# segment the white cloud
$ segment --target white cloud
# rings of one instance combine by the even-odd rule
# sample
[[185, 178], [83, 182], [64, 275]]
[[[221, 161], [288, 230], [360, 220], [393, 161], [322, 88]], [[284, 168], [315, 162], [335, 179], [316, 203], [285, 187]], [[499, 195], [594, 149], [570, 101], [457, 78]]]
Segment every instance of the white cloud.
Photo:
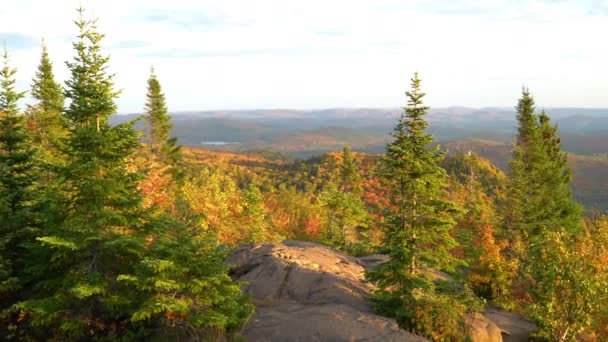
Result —
[[[513, 106], [522, 84], [527, 83], [536, 95], [540, 106], [608, 106], [608, 100], [603, 94], [608, 85], [608, 69], [604, 66], [608, 49], [597, 37], [608, 29], [603, 1], [531, 0], [413, 0], [409, 1], [387, 0], [328, 0], [291, 1], [269, 0], [173, 0], [90, 0], [81, 2], [99, 18], [100, 30], [108, 35], [104, 47], [112, 55], [111, 68], [117, 75], [117, 85], [124, 90], [118, 102], [120, 112], [139, 111], [143, 105], [146, 79], [150, 65], [154, 64], [165, 89], [171, 110], [223, 108], [369, 106], [400, 106], [412, 72], [420, 70], [430, 105]], [[0, 13], [0, 32], [16, 33], [38, 39], [45, 36], [60, 79], [68, 77], [63, 61], [71, 58], [71, 40], [77, 31], [72, 22], [79, 0], [5, 0], [5, 11]], [[22, 47], [13, 51], [13, 60], [19, 69], [19, 85], [26, 88], [37, 64], [39, 48]]]

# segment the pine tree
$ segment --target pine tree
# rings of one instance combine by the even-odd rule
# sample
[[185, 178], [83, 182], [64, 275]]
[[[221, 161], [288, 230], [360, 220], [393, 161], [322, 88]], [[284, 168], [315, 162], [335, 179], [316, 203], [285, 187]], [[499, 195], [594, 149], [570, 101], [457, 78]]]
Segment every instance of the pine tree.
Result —
[[[438, 165], [444, 155], [439, 146], [432, 145], [433, 137], [426, 132], [428, 125], [424, 118], [430, 109], [422, 103], [425, 95], [421, 90], [419, 75], [415, 74], [412, 80], [412, 89], [407, 92], [408, 102], [392, 133], [393, 141], [388, 144], [386, 153], [382, 161], [382, 175], [391, 194], [391, 205], [384, 231], [384, 246], [390, 256], [390, 260], [376, 267], [369, 275], [369, 279], [378, 285], [374, 295], [382, 312], [396, 318], [399, 323], [411, 329], [416, 329], [416, 305], [427, 301], [440, 303], [447, 298], [437, 299], [437, 288], [430, 270], [441, 270], [452, 272], [462, 263], [449, 253], [457, 244], [450, 232], [455, 225], [454, 214], [458, 211], [454, 204], [443, 199], [447, 176], [445, 170]], [[422, 333], [428, 334], [430, 329], [423, 329]]]
[[358, 172], [356, 162], [352, 156], [350, 148], [346, 145], [343, 150], [342, 156], [342, 160], [339, 166], [339, 190], [355, 194], [356, 196], [360, 196], [362, 194], [361, 177]]
[[31, 94], [36, 103], [29, 108], [28, 119], [28, 124], [33, 136], [33, 142], [40, 147], [43, 155], [49, 162], [57, 162], [60, 157], [60, 153], [58, 147], [59, 141], [67, 135], [66, 123], [62, 115], [64, 100], [63, 90], [60, 84], [55, 81], [52, 63], [50, 60], [46, 44], [43, 41], [42, 52], [38, 69], [34, 77], [32, 85]]
[[38, 239], [52, 254], [48, 260], [47, 278], [39, 283], [40, 293], [14, 306], [13, 311], [26, 318], [30, 329], [40, 328], [43, 337], [59, 340], [106, 339], [136, 340], [145, 338], [156, 328], [161, 326], [195, 330], [206, 327], [221, 329], [237, 326], [249, 313], [252, 308], [244, 303], [237, 284], [232, 283], [223, 264], [224, 254], [212, 240], [202, 239], [197, 231], [162, 216], [154, 217], [143, 208], [138, 186], [141, 175], [128, 165], [139, 145], [139, 136], [133, 128], [134, 122], [113, 126], [109, 125], [109, 118], [116, 110], [115, 99], [119, 92], [114, 90], [113, 76], [107, 72], [109, 57], [102, 55], [100, 44], [104, 36], [97, 32], [96, 20], [84, 20], [84, 11], [79, 9], [80, 18], [75, 22], [81, 32], [74, 44], [75, 58], [67, 64], [72, 76], [66, 83], [66, 97], [71, 101], [64, 114], [69, 123], [70, 131], [66, 141], [66, 163], [60, 174], [65, 193], [63, 222], [48, 235]]
[[[35, 151], [31, 146], [30, 138], [25, 125], [24, 116], [19, 112], [18, 101], [24, 97], [24, 93], [15, 90], [15, 79], [16, 69], [10, 68], [8, 51], [5, 49], [3, 57], [4, 63], [0, 73], [0, 254], [0, 259], [5, 265], [0, 267], [4, 271], [0, 280], [0, 296], [10, 290], [17, 289], [17, 276], [21, 276], [28, 260], [27, 245], [33, 243], [39, 232], [40, 223], [39, 210], [39, 199], [36, 192], [35, 186], [38, 179], [38, 169], [35, 159]], [[21, 279], [22, 283], [28, 279]]]
[[148, 82], [147, 99], [145, 109], [145, 117], [148, 122], [149, 128], [149, 143], [151, 155], [159, 160], [163, 163], [174, 165], [180, 158], [180, 146], [177, 145], [177, 139], [169, 136], [172, 128], [171, 119], [167, 107], [164, 93], [162, 91], [160, 83], [152, 68]]

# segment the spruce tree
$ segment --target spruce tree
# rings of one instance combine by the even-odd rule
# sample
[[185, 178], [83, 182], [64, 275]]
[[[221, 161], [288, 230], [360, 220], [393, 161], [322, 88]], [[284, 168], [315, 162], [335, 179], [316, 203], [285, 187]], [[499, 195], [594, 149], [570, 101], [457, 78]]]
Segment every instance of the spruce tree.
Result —
[[355, 194], [356, 196], [360, 196], [362, 194], [361, 177], [358, 172], [356, 162], [352, 155], [350, 148], [347, 146], [343, 147], [342, 160], [339, 166], [339, 190]]
[[243, 304], [239, 287], [231, 281], [223, 264], [224, 254], [214, 241], [200, 237], [195, 230], [162, 216], [154, 217], [144, 208], [137, 184], [142, 177], [129, 163], [139, 145], [139, 136], [133, 128], [134, 122], [111, 126], [108, 119], [116, 110], [115, 99], [119, 92], [114, 89], [113, 75], [108, 73], [109, 57], [102, 55], [100, 44], [104, 36], [97, 32], [96, 20], [85, 20], [83, 10], [79, 9], [80, 18], [75, 22], [80, 31], [77, 42], [73, 43], [75, 58], [66, 64], [72, 75], [66, 83], [66, 97], [71, 101], [64, 114], [69, 123], [70, 131], [65, 143], [66, 163], [59, 174], [64, 185], [64, 221], [46, 235], [38, 239], [51, 254], [48, 263], [47, 278], [40, 282], [37, 295], [15, 305], [12, 310], [19, 313], [33, 332], [40, 328], [41, 337], [59, 340], [108, 339], [141, 340], [149, 337], [153, 330], [163, 326], [194, 331], [207, 327], [222, 329], [238, 325], [251, 311], [250, 306]]
[[18, 106], [18, 101], [24, 97], [24, 92], [20, 92], [15, 89], [15, 79], [16, 69], [10, 67], [8, 51], [5, 49], [3, 56], [3, 65], [0, 71], [0, 253], [0, 259], [5, 265], [0, 267], [4, 272], [0, 271], [0, 297], [9, 290], [13, 290], [17, 288], [16, 278], [22, 275], [28, 261], [27, 246], [32, 243], [39, 233], [40, 222], [39, 211], [39, 199], [35, 188], [38, 177], [38, 168], [35, 159], [35, 151], [31, 146], [31, 142], [25, 123], [25, 119]]
[[509, 164], [510, 170], [507, 188], [508, 196], [503, 206], [505, 222], [505, 232], [510, 241], [512, 257], [517, 258], [514, 254], [520, 254], [525, 246], [525, 236], [534, 224], [535, 209], [530, 206], [528, 202], [533, 196], [535, 185], [533, 179], [535, 172], [533, 166], [539, 158], [541, 151], [538, 120], [535, 114], [535, 101], [528, 89], [524, 87], [516, 108], [516, 116], [518, 123], [518, 132], [515, 145], [513, 149], [513, 157]]
[[[425, 95], [421, 89], [417, 72], [411, 81], [411, 90], [406, 92], [408, 102], [392, 133], [393, 141], [387, 145], [387, 151], [382, 160], [382, 175], [391, 194], [391, 204], [384, 229], [384, 247], [390, 256], [390, 260], [376, 267], [367, 275], [377, 286], [374, 296], [379, 303], [379, 308], [381, 312], [396, 318], [400, 324], [415, 330], [421, 326], [416, 323], [416, 305], [426, 300], [432, 301], [436, 298], [437, 288], [430, 270], [441, 270], [452, 272], [462, 263], [449, 253], [458, 244], [450, 233], [455, 224], [454, 214], [458, 211], [454, 204], [444, 199], [447, 174], [438, 164], [445, 157], [439, 146], [433, 145], [433, 137], [426, 132], [428, 125], [424, 118], [430, 109], [422, 103]], [[421, 332], [429, 334], [429, 330]]]
[[165, 164], [174, 164], [180, 159], [180, 148], [177, 144], [177, 139], [169, 137], [172, 128], [171, 119], [167, 107], [164, 93], [162, 91], [160, 83], [152, 68], [148, 81], [147, 99], [145, 109], [145, 117], [149, 126], [149, 140], [150, 154], [155, 158]]
[[536, 238], [541, 238], [547, 230], [565, 229], [575, 235], [581, 231], [581, 208], [573, 199], [569, 184], [571, 177], [571, 172], [567, 164], [567, 155], [562, 152], [556, 126], [551, 126], [550, 119], [546, 113], [535, 114], [534, 100], [528, 89], [524, 88], [517, 107], [518, 133], [511, 162], [508, 186], [508, 197], [504, 205], [505, 225], [512, 242], [512, 250], [521, 253], [527, 248], [530, 242]]
[[43, 155], [49, 162], [57, 162], [60, 157], [58, 146], [61, 139], [67, 135], [66, 123], [62, 115], [64, 100], [63, 90], [60, 84], [55, 81], [52, 62], [50, 60], [46, 44], [43, 42], [40, 63], [37, 71], [33, 79], [31, 89], [31, 94], [35, 102], [29, 109], [28, 125], [32, 133], [33, 142], [40, 147]]
[[[579, 285], [572, 283], [576, 267], [573, 259], [577, 253], [566, 242], [577, 241], [582, 230], [581, 208], [573, 199], [569, 184], [572, 175], [567, 164], [567, 155], [561, 149], [557, 126], [552, 125], [549, 116], [543, 111], [540, 115], [534, 113], [534, 100], [525, 88], [517, 106], [519, 128], [510, 169], [507, 201], [505, 203], [505, 229], [512, 239], [511, 258], [519, 262], [520, 281], [527, 283], [531, 300], [526, 306], [532, 316], [538, 320], [541, 335], [550, 336], [560, 341], [569, 333], [553, 331], [556, 321], [570, 322], [567, 312], [588, 303], [575, 296], [564, 295], [558, 307], [555, 301], [557, 293], [585, 293], [592, 290], [593, 284], [582, 279]], [[562, 272], [564, 265], [571, 263], [572, 272]]]
[[581, 206], [573, 199], [572, 191], [570, 187], [570, 183], [572, 178], [572, 172], [568, 165], [568, 155], [561, 150], [561, 141], [559, 137], [558, 129], [557, 125], [551, 125], [551, 119], [544, 110], [539, 116], [539, 131], [542, 147], [542, 153], [543, 161], [540, 167], [539, 175], [541, 178], [539, 182], [542, 186], [540, 207], [546, 215], [543, 219], [545, 227], [563, 227], [570, 234], [574, 236], [582, 232]]

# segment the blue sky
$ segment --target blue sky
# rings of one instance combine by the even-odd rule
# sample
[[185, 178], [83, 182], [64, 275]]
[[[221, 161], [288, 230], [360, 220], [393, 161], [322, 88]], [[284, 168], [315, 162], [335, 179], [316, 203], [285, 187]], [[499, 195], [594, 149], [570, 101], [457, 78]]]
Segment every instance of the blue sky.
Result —
[[60, 81], [68, 77], [64, 62], [72, 57], [71, 44], [77, 30], [71, 21], [80, 2], [99, 19], [99, 29], [107, 35], [103, 47], [111, 56], [111, 70], [116, 73], [116, 83], [123, 91], [118, 101], [120, 112], [138, 112], [144, 107], [145, 81], [153, 64], [165, 89], [170, 109], [175, 111], [213, 109], [362, 107], [396, 107], [404, 104], [404, 92], [414, 71], [419, 70], [430, 106], [514, 106], [522, 85], [527, 84], [536, 96], [538, 104], [545, 107], [608, 107], [608, 44], [604, 41], [608, 27], [608, 0], [307, 0], [171, 0], [4, 0], [0, 15], [0, 40], [6, 42], [18, 71], [18, 84], [24, 91], [28, 88], [39, 58], [41, 38], [46, 39]]

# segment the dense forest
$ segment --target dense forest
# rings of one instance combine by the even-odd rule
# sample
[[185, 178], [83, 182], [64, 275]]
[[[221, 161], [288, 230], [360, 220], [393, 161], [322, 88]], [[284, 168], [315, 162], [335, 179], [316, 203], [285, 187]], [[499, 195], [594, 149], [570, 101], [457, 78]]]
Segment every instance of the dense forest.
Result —
[[115, 125], [110, 123], [119, 94], [102, 47], [103, 37], [96, 24], [81, 8], [78, 13], [72, 60], [67, 62], [70, 75], [63, 85], [55, 79], [50, 53], [43, 44], [40, 61], [29, 90], [34, 101], [21, 110], [24, 89], [17, 89], [8, 51], [4, 51], [0, 83], [0, 337], [14, 341], [151, 340], [176, 340], [185, 335], [207, 340], [235, 339], [255, 309], [232, 278], [225, 259], [234, 248], [242, 244], [296, 239], [321, 243], [352, 255], [387, 254], [391, 258], [365, 275], [376, 287], [372, 298], [379, 314], [394, 318], [403, 328], [436, 341], [466, 341], [465, 315], [490, 305], [521, 312], [534, 319], [539, 328], [536, 341], [608, 340], [608, 225], [608, 218], [588, 212], [574, 200], [570, 184], [572, 176], [557, 128], [548, 113], [536, 111], [533, 95], [525, 87], [516, 103], [518, 131], [506, 172], [474, 153], [451, 153], [435, 143], [425, 116], [429, 111], [418, 73], [413, 76], [404, 107], [382, 156], [353, 152], [348, 148], [306, 160], [290, 160], [269, 152], [232, 153], [181, 147], [171, 133], [172, 125], [161, 83], [152, 69], [147, 85], [142, 84], [143, 114], [135, 120]]

